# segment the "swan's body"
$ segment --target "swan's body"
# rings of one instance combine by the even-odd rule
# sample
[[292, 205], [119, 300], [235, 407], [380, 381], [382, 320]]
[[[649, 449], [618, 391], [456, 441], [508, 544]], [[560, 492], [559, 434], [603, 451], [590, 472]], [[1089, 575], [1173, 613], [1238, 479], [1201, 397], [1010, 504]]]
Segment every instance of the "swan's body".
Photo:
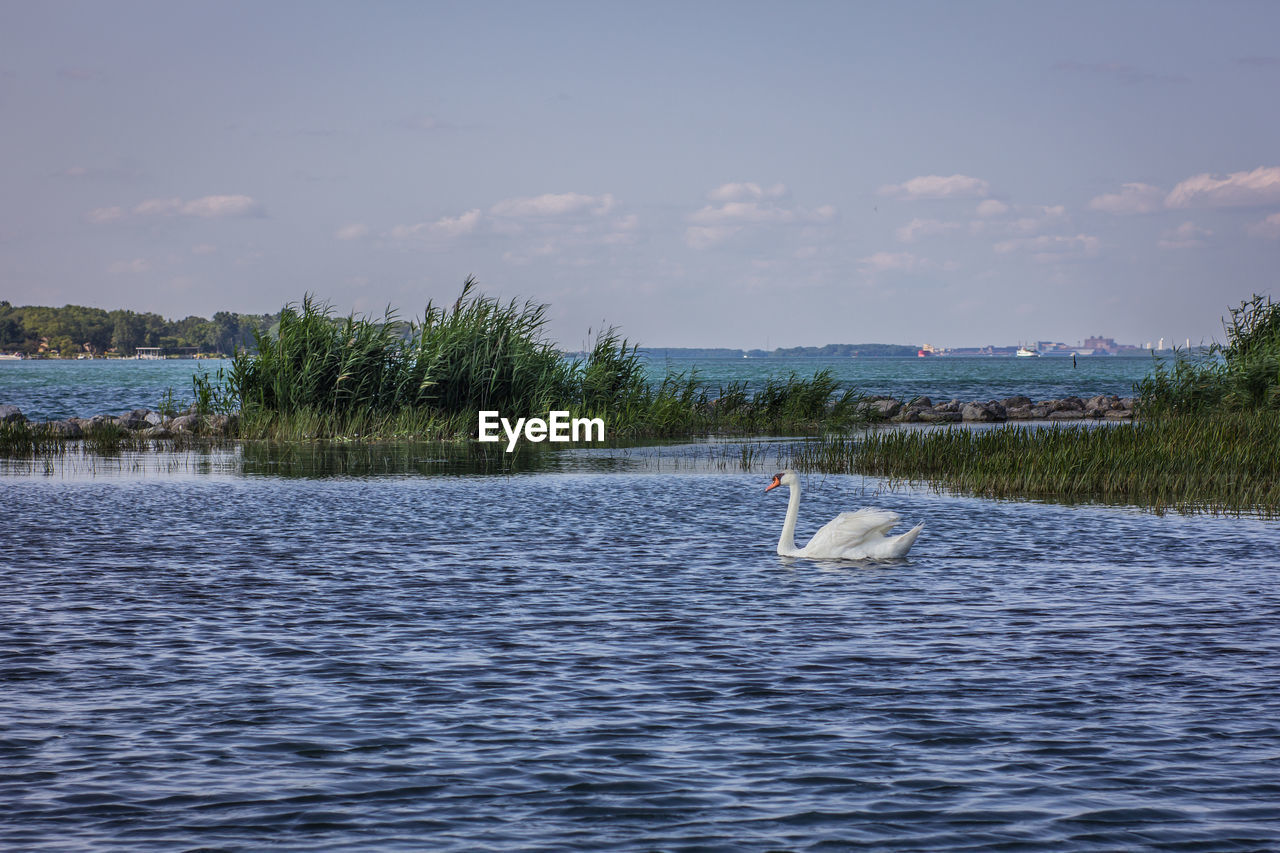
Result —
[[922, 522], [905, 533], [891, 537], [885, 534], [901, 519], [897, 513], [872, 507], [842, 513], [818, 530], [803, 548], [796, 547], [794, 538], [800, 500], [800, 479], [793, 470], [787, 469], [777, 474], [765, 491], [784, 485], [789, 487], [790, 494], [787, 512], [777, 550], [778, 555], [816, 559], [866, 560], [886, 560], [905, 557], [924, 527]]

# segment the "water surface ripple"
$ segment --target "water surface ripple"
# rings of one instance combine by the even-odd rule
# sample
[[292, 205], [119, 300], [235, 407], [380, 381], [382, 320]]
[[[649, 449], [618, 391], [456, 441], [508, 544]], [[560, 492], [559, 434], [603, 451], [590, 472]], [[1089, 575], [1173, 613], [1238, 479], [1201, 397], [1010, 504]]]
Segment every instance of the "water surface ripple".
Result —
[[[908, 562], [876, 567], [784, 561], [772, 552], [786, 501], [761, 492], [761, 477], [703, 474], [287, 480], [269, 477], [0, 482], [6, 515], [0, 541], [0, 847], [15, 849], [472, 849], [691, 850], [789, 849], [1252, 850], [1280, 847], [1280, 593], [1275, 526], [1257, 520], [1163, 517], [1107, 507], [1058, 507], [905, 493], [875, 499], [929, 525]], [[800, 533], [863, 501], [861, 477], [811, 480]]]

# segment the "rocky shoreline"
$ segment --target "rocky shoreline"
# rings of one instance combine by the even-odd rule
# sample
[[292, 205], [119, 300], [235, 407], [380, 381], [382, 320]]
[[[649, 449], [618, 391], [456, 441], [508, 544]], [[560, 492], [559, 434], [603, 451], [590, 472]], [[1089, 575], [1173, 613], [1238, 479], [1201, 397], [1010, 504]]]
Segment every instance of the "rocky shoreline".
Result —
[[1073, 396], [1060, 399], [1035, 402], [1026, 396], [1015, 396], [1002, 400], [976, 401], [964, 403], [957, 399], [935, 404], [929, 397], [919, 397], [907, 402], [884, 396], [871, 398], [869, 404], [870, 409], [886, 421], [898, 423], [932, 423], [1028, 421], [1064, 421], [1094, 419], [1119, 420], [1131, 420], [1134, 416], [1134, 399], [1109, 395], [1099, 395], [1086, 399]]
[[41, 437], [73, 440], [89, 437], [96, 433], [124, 433], [140, 438], [171, 439], [183, 436], [229, 437], [234, 435], [238, 420], [235, 415], [215, 414], [202, 415], [193, 410], [174, 415], [148, 409], [136, 409], [120, 415], [96, 415], [90, 418], [75, 418], [38, 422], [30, 422], [17, 406], [0, 404], [0, 424], [26, 424], [33, 433]]
[[[866, 410], [873, 419], [896, 423], [995, 423], [1013, 421], [1131, 420], [1134, 416], [1134, 399], [1125, 397], [1099, 395], [1087, 399], [1072, 397], [1036, 402], [1022, 395], [999, 400], [961, 402], [958, 398], [936, 404], [926, 396], [906, 401], [888, 396], [869, 397]], [[0, 405], [0, 424], [26, 424], [31, 432], [42, 437], [74, 440], [105, 432], [122, 433], [140, 438], [169, 439], [190, 436], [226, 438], [235, 436], [238, 423], [237, 415], [203, 414], [191, 410], [178, 414], [169, 414], [149, 409], [137, 409], [118, 415], [96, 415], [90, 418], [76, 418], [39, 422], [30, 422], [16, 405]]]

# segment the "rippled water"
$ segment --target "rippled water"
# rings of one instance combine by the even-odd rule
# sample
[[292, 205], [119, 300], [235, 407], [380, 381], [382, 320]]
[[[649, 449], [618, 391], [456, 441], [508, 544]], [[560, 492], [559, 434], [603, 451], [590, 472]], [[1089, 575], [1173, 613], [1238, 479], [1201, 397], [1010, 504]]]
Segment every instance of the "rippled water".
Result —
[[1155, 516], [1124, 509], [993, 502], [913, 492], [878, 493], [878, 481], [854, 477], [811, 478], [800, 518], [803, 536], [840, 510], [874, 502], [928, 523], [908, 562], [870, 567], [785, 560], [772, 553], [786, 504], [757, 474], [689, 473], [293, 478], [178, 466], [175, 473], [1, 477], [0, 590], [0, 847], [27, 849], [843, 849], [1266, 849], [1280, 847], [1280, 532], [1261, 520]]
[[[925, 395], [936, 399], [989, 400], [1024, 394], [1037, 400], [1103, 394], [1132, 395], [1134, 384], [1152, 371], [1152, 358], [1082, 357], [1073, 369], [1070, 359], [1057, 358], [932, 358], [756, 359], [651, 360], [648, 365], [651, 378], [659, 381], [668, 370], [695, 374], [712, 388], [743, 381], [754, 389], [767, 380], [784, 378], [793, 372], [804, 378], [826, 368], [839, 380], [869, 394], [888, 394], [905, 400]], [[230, 362], [213, 360], [28, 360], [0, 362], [0, 404], [18, 405], [32, 420], [78, 417], [156, 407], [170, 390], [176, 402], [189, 403], [193, 400], [192, 375], [204, 370], [212, 380]]]

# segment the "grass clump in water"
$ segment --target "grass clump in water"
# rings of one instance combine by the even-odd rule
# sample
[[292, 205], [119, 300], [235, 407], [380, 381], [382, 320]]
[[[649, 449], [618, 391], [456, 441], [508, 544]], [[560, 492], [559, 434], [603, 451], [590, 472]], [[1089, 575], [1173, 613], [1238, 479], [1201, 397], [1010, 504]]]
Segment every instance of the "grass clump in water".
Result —
[[499, 301], [477, 293], [475, 279], [468, 278], [457, 301], [449, 309], [428, 304], [421, 323], [405, 323], [389, 309], [380, 320], [332, 317], [331, 309], [310, 297], [282, 311], [277, 335], [259, 335], [257, 356], [238, 352], [227, 376], [216, 384], [203, 374], [195, 379], [195, 397], [216, 410], [241, 412], [240, 436], [281, 440], [343, 438], [457, 438], [475, 434], [478, 411], [496, 411], [507, 417], [546, 417], [551, 410], [567, 411], [574, 417], [603, 417], [611, 437], [661, 437], [720, 431], [811, 430], [848, 425], [864, 417], [863, 398], [822, 370], [809, 379], [773, 380], [752, 394], [742, 384], [713, 390], [691, 373], [668, 372], [661, 381], [650, 383], [642, 354], [613, 328], [599, 332], [585, 357], [567, 358], [545, 337], [546, 305]]
[[1251, 299], [1230, 310], [1230, 320], [1223, 320], [1228, 343], [1213, 345], [1203, 354], [1193, 356], [1176, 351], [1171, 363], [1158, 361], [1153, 373], [1136, 386], [1140, 415], [1201, 414], [1228, 411], [1280, 410], [1280, 305], [1255, 294]]

